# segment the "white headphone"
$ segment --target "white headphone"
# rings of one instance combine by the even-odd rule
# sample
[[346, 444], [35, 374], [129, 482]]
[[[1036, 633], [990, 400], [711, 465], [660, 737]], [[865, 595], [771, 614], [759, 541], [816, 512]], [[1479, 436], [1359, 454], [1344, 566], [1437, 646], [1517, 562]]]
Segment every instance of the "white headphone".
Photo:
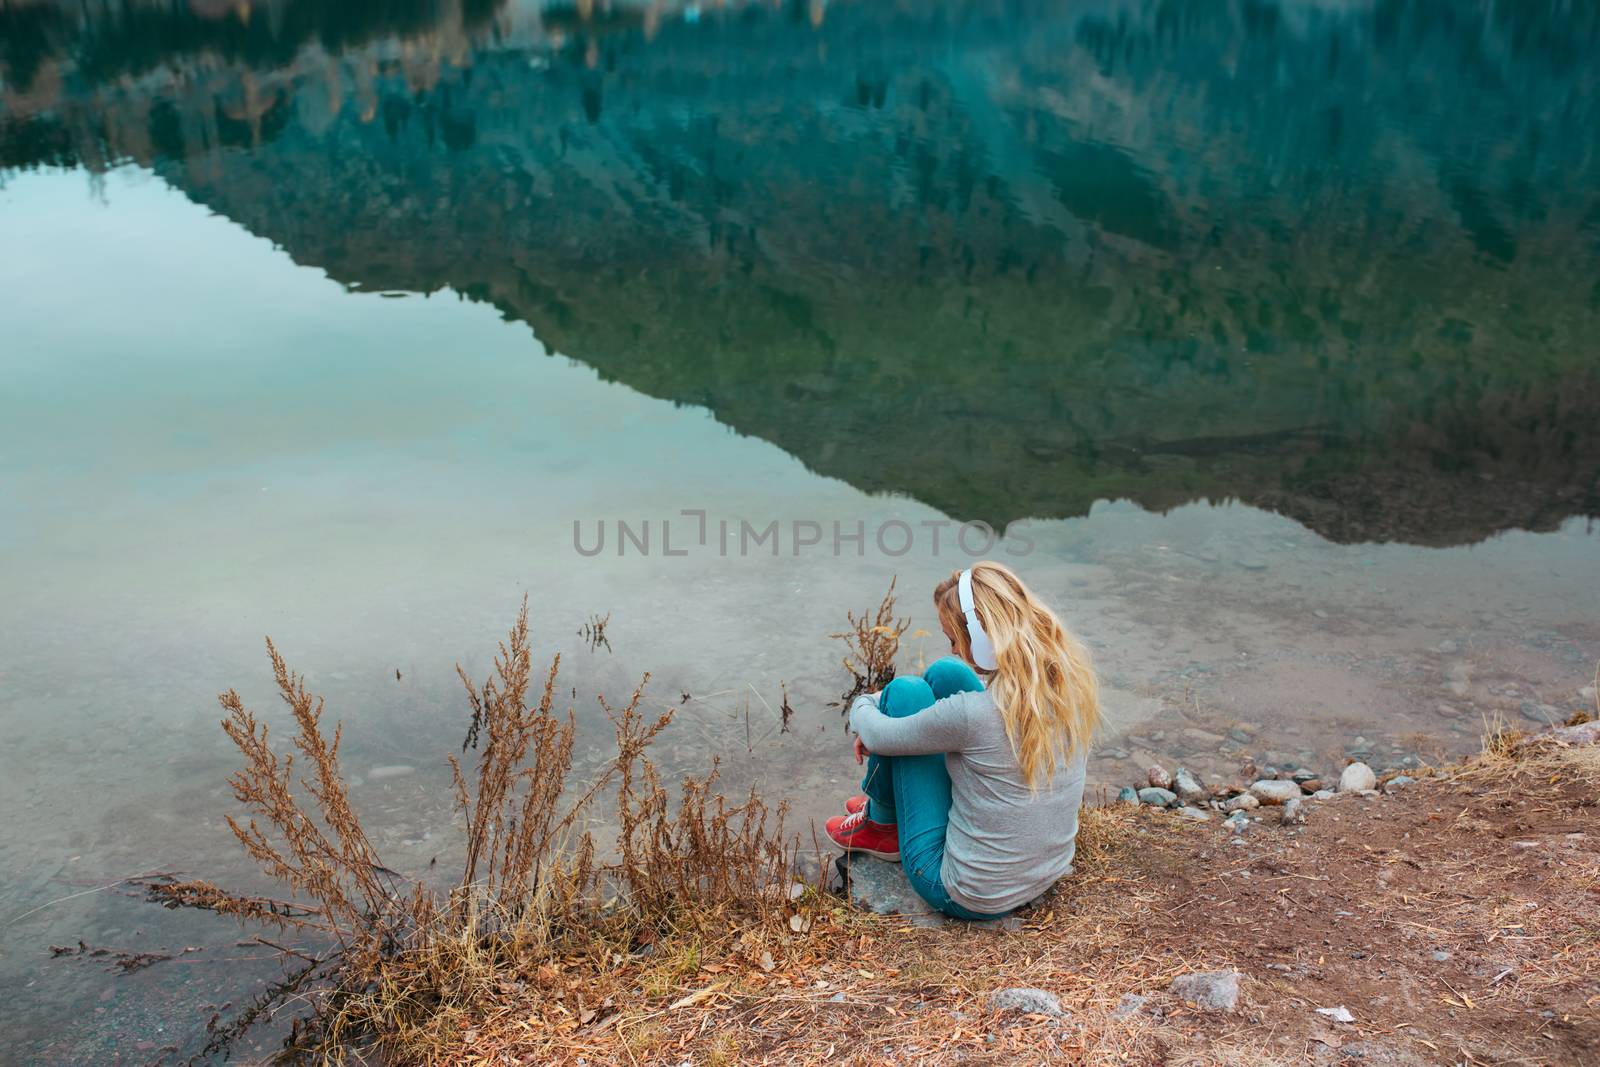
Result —
[[958, 591], [960, 607], [964, 615], [973, 660], [980, 669], [991, 671], [996, 670], [998, 665], [992, 642], [984, 630], [978, 616], [972, 591], [972, 573], [969, 567], [961, 573], [958, 582]]

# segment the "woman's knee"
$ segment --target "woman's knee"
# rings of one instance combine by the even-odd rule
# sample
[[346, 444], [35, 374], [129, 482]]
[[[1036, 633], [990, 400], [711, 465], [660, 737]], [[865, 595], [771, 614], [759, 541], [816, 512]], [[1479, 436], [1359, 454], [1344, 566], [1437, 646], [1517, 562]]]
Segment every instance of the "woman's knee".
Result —
[[905, 717], [932, 705], [936, 699], [933, 690], [924, 678], [913, 676], [901, 676], [890, 681], [883, 691], [879, 703], [879, 709], [884, 715], [892, 717]]
[[941, 698], [960, 692], [978, 692], [984, 689], [983, 683], [975, 671], [964, 661], [954, 656], [946, 656], [929, 665], [924, 672], [923, 677], [936, 698]]

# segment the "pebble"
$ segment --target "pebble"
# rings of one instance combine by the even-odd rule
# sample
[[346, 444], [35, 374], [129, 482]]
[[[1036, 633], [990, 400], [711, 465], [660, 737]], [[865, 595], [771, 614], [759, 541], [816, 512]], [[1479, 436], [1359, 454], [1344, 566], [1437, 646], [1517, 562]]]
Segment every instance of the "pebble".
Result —
[[1280, 823], [1284, 825], [1299, 825], [1305, 823], [1305, 806], [1303, 800], [1295, 797], [1284, 804], [1280, 817]]
[[1303, 791], [1308, 794], [1315, 794], [1323, 789], [1323, 781], [1319, 778], [1309, 778], [1297, 783]]
[[1297, 799], [1301, 794], [1301, 789], [1297, 784], [1273, 779], [1268, 780], [1264, 779], [1253, 784], [1250, 788], [1250, 792], [1260, 803], [1272, 805], [1283, 804], [1292, 799]]
[[1258, 808], [1261, 802], [1257, 797], [1250, 793], [1245, 793], [1223, 802], [1222, 811], [1240, 813]]
[[1249, 820], [1243, 811], [1236, 811], [1235, 813], [1224, 820], [1223, 825], [1226, 829], [1235, 834], [1241, 833], [1249, 826]]
[[1237, 1006], [1240, 992], [1238, 971], [1224, 971], [1204, 972], [1181, 975], [1170, 984], [1169, 991], [1175, 996], [1196, 1008], [1207, 1011], [1233, 1011]]
[[387, 765], [373, 767], [366, 776], [371, 780], [376, 781], [407, 776], [414, 773], [415, 767], [408, 765]]
[[1444, 962], [1451, 959], [1451, 953], [1444, 950], [1434, 950], [1431, 954], [1433, 962]]
[[1177, 814], [1184, 818], [1199, 822], [1211, 821], [1211, 813], [1201, 808], [1186, 805], [1177, 809]]
[[1147, 770], [1147, 781], [1149, 786], [1161, 789], [1169, 789], [1172, 785], [1172, 776], [1162, 767], [1158, 765], [1152, 765]]
[[1137, 791], [1138, 800], [1143, 804], [1160, 807], [1166, 807], [1176, 802], [1177, 796], [1169, 790], [1152, 786]]
[[1440, 716], [1453, 719], [1461, 716], [1461, 711], [1453, 706], [1445, 704], [1438, 704], [1435, 710]]
[[1181, 800], [1188, 804], [1193, 804], [1205, 800], [1209, 795], [1207, 790], [1187, 768], [1179, 767], [1174, 775], [1171, 788]]
[[1407, 775], [1398, 775], [1387, 782], [1384, 787], [1385, 792], [1394, 792], [1416, 783], [1416, 779]]
[[1358, 761], [1347, 765], [1341, 773], [1338, 785], [1338, 792], [1362, 791], [1374, 789], [1377, 783], [1376, 776], [1371, 767], [1363, 762]]
[[1311, 799], [1320, 800], [1328, 800], [1333, 798], [1336, 794], [1334, 790], [1324, 788], [1318, 790], [1311, 795]]
[[1013, 987], [992, 992], [988, 998], [989, 1008], [998, 1011], [1014, 1011], [1029, 1014], [1039, 1014], [1056, 1017], [1060, 1017], [1066, 1014], [1056, 995], [1040, 989], [1021, 987]]
[[1445, 640], [1436, 647], [1436, 651], [1442, 655], [1455, 655], [1459, 650], [1459, 644], [1454, 640]]
[[1119, 1019], [1126, 1018], [1135, 1014], [1142, 1010], [1147, 1002], [1148, 998], [1139, 994], [1127, 993], [1120, 998], [1117, 1006], [1112, 1012], [1112, 1016]]
[[1136, 806], [1140, 803], [1138, 791], [1131, 787], [1122, 787], [1119, 791], [1117, 798], [1118, 803]]

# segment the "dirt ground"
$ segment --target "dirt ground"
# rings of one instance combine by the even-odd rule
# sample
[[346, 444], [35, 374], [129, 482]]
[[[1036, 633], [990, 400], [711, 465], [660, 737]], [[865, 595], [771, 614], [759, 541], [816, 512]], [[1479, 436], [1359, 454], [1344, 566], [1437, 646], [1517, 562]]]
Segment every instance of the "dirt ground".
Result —
[[[1022, 916], [1021, 929], [916, 928], [825, 900], [791, 922], [796, 932], [761, 944], [746, 938], [691, 946], [663, 944], [641, 961], [616, 958], [604, 984], [616, 993], [600, 1000], [600, 972], [567, 974], [530, 997], [511, 996], [486, 1017], [461, 1021], [459, 1041], [440, 1062], [493, 1064], [950, 1063], [1432, 1065], [1600, 1065], [1600, 833], [1592, 826], [1600, 796], [1600, 750], [1545, 750], [1516, 758], [1484, 756], [1383, 797], [1349, 794], [1310, 804], [1305, 826], [1280, 826], [1272, 807], [1236, 841], [1217, 821], [1196, 824], [1150, 808], [1105, 807], [1085, 813], [1077, 872]], [[1233, 1011], [1199, 1011], [1167, 990], [1181, 973], [1236, 969], [1242, 995]], [[1007, 987], [1034, 987], [1058, 997], [1061, 1015], [996, 1010], [988, 996]], [[1343, 1007], [1354, 1021], [1340, 1022], [1317, 1011]]]

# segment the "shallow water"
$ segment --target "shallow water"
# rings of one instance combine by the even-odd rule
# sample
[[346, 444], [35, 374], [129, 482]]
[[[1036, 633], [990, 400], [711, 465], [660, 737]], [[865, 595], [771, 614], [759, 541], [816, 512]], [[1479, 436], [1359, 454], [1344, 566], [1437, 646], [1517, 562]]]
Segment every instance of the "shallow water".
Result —
[[[445, 764], [466, 723], [453, 664], [478, 676], [526, 593], [539, 655], [561, 651], [592, 762], [607, 732], [592, 694], [622, 695], [649, 669], [654, 701], [684, 707], [660, 753], [673, 772], [724, 756], [727, 780], [790, 801], [800, 825], [831, 811], [854, 777], [831, 701], [841, 686], [827, 634], [898, 576], [905, 611], [935, 634], [926, 591], [984, 545], [983, 521], [1009, 535], [987, 552], [1021, 568], [1094, 647], [1114, 727], [1097, 748], [1093, 781], [1111, 787], [1156, 758], [1227, 776], [1247, 755], [1332, 769], [1346, 753], [1433, 760], [1473, 748], [1486, 715], [1535, 722], [1578, 706], [1600, 650], [1600, 434], [1592, 415], [1600, 395], [1600, 109], [1594, 5], [930, 4], [581, 11], [478, 5], [389, 9], [284, 3], [218, 18], [176, 10], [35, 6], [0, 12], [0, 322], [0, 723], [0, 867], [11, 873], [0, 908], [1, 1030], [22, 1063], [148, 1062], [169, 1042], [191, 1051], [212, 1007], [245, 996], [259, 967], [235, 929], [93, 889], [140, 871], [175, 868], [254, 885], [223, 826], [231, 761], [214, 695], [228, 685], [273, 710], [262, 637], [269, 633], [346, 724], [346, 762], [388, 864], [413, 871], [453, 859]], [[80, 938], [96, 944], [205, 950], [126, 979], [47, 954]], [[609, 648], [590, 649], [578, 630], [609, 611]], [[785, 684], [799, 714], [786, 734], [772, 711]], [[907, 641], [907, 668], [944, 650], [928, 638]]]

